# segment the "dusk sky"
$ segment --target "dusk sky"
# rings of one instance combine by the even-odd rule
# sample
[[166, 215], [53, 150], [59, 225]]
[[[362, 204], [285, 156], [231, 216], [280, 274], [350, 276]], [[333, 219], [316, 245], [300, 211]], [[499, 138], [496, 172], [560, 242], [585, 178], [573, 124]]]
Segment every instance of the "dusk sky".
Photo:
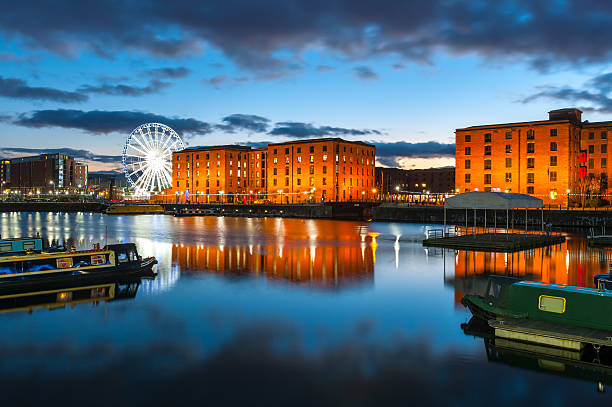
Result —
[[583, 118], [591, 121], [612, 120], [612, 72], [607, 69], [612, 56], [612, 4], [608, 1], [369, 1], [355, 0], [206, 1], [118, 0], [104, 2], [24, 0], [5, 6], [0, 14], [0, 108], [1, 156], [10, 157], [63, 150], [89, 162], [91, 171], [118, 169], [123, 144], [130, 131], [140, 124], [156, 120], [174, 128], [190, 146], [234, 143], [253, 144], [311, 137], [338, 137], [375, 143], [380, 164], [408, 168], [454, 165], [454, 129], [468, 125], [546, 119], [548, 110], [576, 106], [585, 111]]

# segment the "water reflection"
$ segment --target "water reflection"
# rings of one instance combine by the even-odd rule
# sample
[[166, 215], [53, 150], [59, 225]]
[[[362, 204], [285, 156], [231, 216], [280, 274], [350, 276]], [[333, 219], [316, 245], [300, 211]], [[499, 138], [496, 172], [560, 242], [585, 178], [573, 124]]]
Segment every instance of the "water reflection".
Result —
[[492, 275], [510, 276], [529, 280], [566, 285], [589, 287], [594, 287], [594, 275], [601, 273], [607, 273], [609, 266], [612, 261], [612, 251], [588, 247], [585, 239], [575, 236], [567, 239], [564, 243], [553, 246], [512, 253], [457, 251], [445, 250], [444, 255], [448, 258], [452, 258], [453, 266], [448, 265], [449, 261], [445, 261], [445, 283], [453, 285], [455, 292], [455, 303], [459, 304], [462, 297], [467, 293], [476, 294], [483, 294], [487, 283], [487, 276]]
[[319, 287], [339, 287], [373, 282], [375, 247], [370, 245], [326, 246], [313, 245], [306, 246], [292, 245], [287, 247], [271, 245], [217, 246], [194, 246], [172, 245], [172, 261], [184, 273], [212, 272], [219, 275], [233, 276], [246, 275]]
[[488, 361], [513, 366], [521, 369], [574, 378], [594, 383], [598, 391], [603, 391], [603, 385], [612, 385], [612, 356], [611, 351], [608, 347], [595, 348], [588, 344], [580, 350], [565, 349], [537, 344], [496, 337], [493, 329], [489, 327], [487, 322], [473, 316], [468, 323], [460, 325], [466, 335], [482, 338], [485, 352]]

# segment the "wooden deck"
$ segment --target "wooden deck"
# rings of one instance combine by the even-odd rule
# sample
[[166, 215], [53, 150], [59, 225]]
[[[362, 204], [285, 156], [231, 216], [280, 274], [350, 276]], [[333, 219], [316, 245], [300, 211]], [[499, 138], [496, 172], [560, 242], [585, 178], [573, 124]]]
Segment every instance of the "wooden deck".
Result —
[[462, 250], [482, 251], [505, 252], [512, 252], [553, 245], [565, 242], [565, 237], [561, 235], [529, 234], [506, 233], [482, 233], [480, 234], [466, 235], [460, 236], [432, 238], [424, 240], [422, 245], [457, 249]]
[[489, 325], [495, 329], [495, 336], [513, 340], [518, 340], [550, 346], [554, 346], [567, 349], [580, 350], [584, 344], [589, 344], [603, 346], [612, 346], [612, 331], [605, 331], [587, 328], [522, 319], [517, 319], [508, 318], [501, 320], [490, 320]]

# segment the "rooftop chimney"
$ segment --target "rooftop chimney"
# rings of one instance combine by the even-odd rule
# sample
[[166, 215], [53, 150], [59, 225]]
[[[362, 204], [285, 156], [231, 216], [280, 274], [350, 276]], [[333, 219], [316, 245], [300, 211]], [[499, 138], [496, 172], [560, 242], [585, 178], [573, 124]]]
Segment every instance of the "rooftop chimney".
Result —
[[565, 108], [561, 109], [553, 110], [549, 111], [549, 120], [568, 120], [576, 124], [581, 124], [581, 117], [582, 111], [578, 109], [574, 108]]

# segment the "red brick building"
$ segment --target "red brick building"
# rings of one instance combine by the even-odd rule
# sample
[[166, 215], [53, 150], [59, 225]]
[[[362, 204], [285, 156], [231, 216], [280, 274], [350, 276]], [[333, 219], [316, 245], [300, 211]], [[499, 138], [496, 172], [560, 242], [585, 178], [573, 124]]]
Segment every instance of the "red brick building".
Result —
[[[10, 173], [8, 185], [11, 189], [19, 190], [23, 192], [38, 190], [42, 193], [48, 190], [67, 190], [79, 188], [79, 182], [86, 182], [87, 165], [82, 163], [77, 164], [72, 156], [61, 154], [44, 154], [36, 156], [16, 158], [10, 160]], [[85, 177], [81, 178], [84, 172]]]
[[287, 203], [364, 200], [372, 198], [374, 186], [375, 147], [366, 143], [348, 141], [338, 138], [326, 138], [269, 144], [267, 148], [259, 149], [235, 145], [190, 148], [173, 153], [173, 186], [163, 194], [179, 202], [264, 202]]
[[[549, 112], [549, 120], [472, 126], [456, 130], [456, 167], [455, 184], [456, 192], [481, 191], [503, 191], [530, 194], [541, 198], [548, 204], [566, 205], [568, 198], [574, 200], [581, 192], [581, 186], [587, 176], [585, 165], [592, 167], [588, 170], [594, 176], [603, 173], [607, 174], [607, 135], [606, 130], [612, 123], [590, 123], [581, 121], [581, 111], [577, 109], [561, 109]], [[586, 145], [592, 151], [588, 157], [580, 150]]]

